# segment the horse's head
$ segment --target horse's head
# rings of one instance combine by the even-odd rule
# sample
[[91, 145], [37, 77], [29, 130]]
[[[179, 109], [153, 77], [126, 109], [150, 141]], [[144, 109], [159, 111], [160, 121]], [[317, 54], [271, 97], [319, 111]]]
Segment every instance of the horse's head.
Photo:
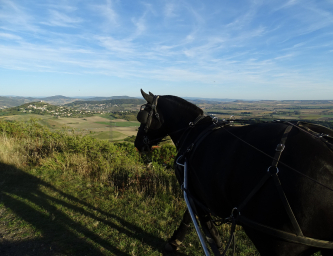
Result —
[[147, 94], [141, 90], [142, 95], [147, 102], [147, 104], [143, 105], [140, 110], [137, 117], [138, 121], [141, 123], [135, 142], [135, 147], [140, 151], [145, 151], [150, 150], [151, 146], [156, 145], [166, 136], [169, 135], [175, 144], [177, 145], [184, 132], [196, 118], [203, 115], [203, 111], [195, 105], [181, 98], [171, 95], [157, 96], [151, 93]]
[[159, 110], [158, 101], [159, 103], [159, 96], [153, 95], [152, 93], [146, 94], [142, 89], [141, 91], [142, 95], [147, 102], [148, 103], [142, 106], [141, 107], [137, 117], [138, 120], [141, 124], [139, 128], [135, 142], [135, 147], [140, 151], [149, 151], [152, 146], [158, 144], [167, 134], [164, 125], [164, 121], [163, 114]]

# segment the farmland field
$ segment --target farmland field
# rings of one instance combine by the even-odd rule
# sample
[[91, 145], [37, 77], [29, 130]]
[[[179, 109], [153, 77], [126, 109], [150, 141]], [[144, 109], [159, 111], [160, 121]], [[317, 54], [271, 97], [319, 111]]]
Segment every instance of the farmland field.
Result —
[[32, 118], [37, 119], [38, 123], [39, 123], [47, 127], [53, 131], [58, 130], [66, 130], [69, 132], [74, 132], [75, 134], [88, 135], [95, 138], [104, 140], [115, 141], [120, 141], [130, 136], [136, 135], [139, 122], [131, 121], [127, 121], [123, 119], [113, 119], [112, 121], [108, 118], [99, 116], [95, 116], [83, 118], [56, 118], [52, 116], [44, 115], [40, 115], [30, 114], [28, 115], [18, 115], [6, 116], [0, 117], [0, 120], [6, 120], [27, 121]]
[[287, 120], [298, 120], [314, 122], [324, 122], [326, 125], [333, 122], [333, 101], [236, 101], [232, 102], [218, 102], [207, 104], [208, 103], [198, 105], [208, 114], [215, 116], [220, 119], [227, 119], [231, 118], [240, 119], [253, 119], [265, 121], [269, 121], [278, 119]]
[[[235, 101], [231, 102], [202, 102], [197, 104], [206, 114], [214, 116], [220, 119], [227, 119], [231, 118], [240, 119], [253, 119], [265, 121], [269, 121], [278, 119], [287, 120], [298, 120], [314, 122], [318, 122], [327, 126], [333, 127], [333, 101]], [[66, 130], [72, 133], [86, 135], [102, 140], [117, 141], [121, 141], [128, 137], [136, 135], [139, 124], [136, 120], [136, 111], [126, 112], [121, 111], [119, 112], [105, 113], [87, 117], [56, 117], [49, 115], [28, 114], [22, 115], [17, 115], [1, 116], [0, 120], [8, 120], [27, 121], [31, 118], [38, 119], [38, 122], [52, 130]], [[121, 109], [128, 110], [132, 110], [132, 105], [127, 106], [124, 104]]]

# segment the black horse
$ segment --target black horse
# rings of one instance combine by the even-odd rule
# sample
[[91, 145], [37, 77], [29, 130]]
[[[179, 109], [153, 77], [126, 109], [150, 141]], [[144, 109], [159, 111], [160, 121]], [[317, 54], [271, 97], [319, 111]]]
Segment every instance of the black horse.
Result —
[[[151, 93], [147, 94], [140, 90], [147, 103], [138, 114], [138, 119], [141, 123], [134, 145], [141, 151], [149, 150], [151, 146], [159, 143], [168, 134], [177, 147], [180, 163], [186, 158], [189, 168], [189, 192], [195, 203], [203, 228], [210, 231], [211, 236], [219, 249], [221, 241], [211, 220], [206, 213], [208, 209], [215, 215], [223, 219], [231, 216], [232, 209], [237, 208], [234, 216], [238, 224], [243, 226], [245, 232], [252, 241], [261, 255], [311, 255], [319, 250], [324, 255], [333, 255], [333, 210], [332, 195], [333, 173], [332, 131], [323, 127], [312, 125], [299, 125], [295, 123], [275, 122], [236, 126], [214, 123], [212, 119], [203, 115], [203, 111], [195, 105], [175, 96], [156, 96]], [[184, 238], [188, 225], [191, 221], [187, 210], [181, 224], [169, 241], [167, 247], [174, 250]], [[182, 169], [176, 168], [176, 173], [179, 183], [183, 182]]]

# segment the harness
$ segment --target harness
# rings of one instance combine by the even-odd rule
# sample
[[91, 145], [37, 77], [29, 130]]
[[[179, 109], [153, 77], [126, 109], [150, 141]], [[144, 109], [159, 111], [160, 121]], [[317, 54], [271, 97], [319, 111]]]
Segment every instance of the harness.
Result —
[[[199, 124], [208, 123], [203, 120], [209, 117], [205, 116], [199, 116], [187, 127], [179, 130], [173, 133], [185, 130], [177, 144], [179, 151], [175, 163], [176, 174], [179, 181], [183, 180], [182, 188], [187, 206], [202, 246], [206, 255], [210, 255], [205, 243], [195, 216], [196, 206], [200, 207], [204, 211], [210, 215], [218, 216], [214, 213], [192, 195], [188, 190], [187, 183], [187, 167], [188, 163], [187, 156], [191, 153], [189, 161], [198, 147], [205, 138], [215, 131], [222, 128], [233, 136], [273, 159], [266, 173], [242, 203], [232, 209], [230, 217], [220, 220], [223, 223], [232, 223], [230, 237], [227, 245], [222, 255], [225, 255], [232, 242], [235, 238], [235, 230], [236, 224], [244, 225], [259, 231], [286, 241], [314, 247], [329, 249], [333, 249], [333, 242], [310, 238], [304, 236], [281, 185], [280, 180], [278, 176], [279, 170], [277, 166], [280, 163], [299, 174], [304, 176], [332, 191], [332, 189], [288, 166], [280, 161], [281, 154], [285, 148], [285, 144], [290, 131], [294, 127], [320, 139], [333, 151], [333, 131], [324, 127], [316, 125], [315, 126], [324, 129], [325, 133], [318, 133], [311, 129], [314, 124], [302, 122], [293, 123], [289, 122], [277, 121], [288, 125], [280, 141], [275, 150], [275, 155], [272, 157], [261, 151], [224, 128], [236, 120], [224, 122], [218, 126], [217, 119], [211, 118], [212, 124], [198, 135], [194, 141], [183, 151], [183, 147], [188, 138], [192, 128]], [[251, 220], [240, 213], [242, 211], [265, 183], [272, 178], [276, 187], [281, 201], [293, 227], [294, 233], [287, 232], [282, 230], [276, 229]], [[147, 103], [141, 107], [137, 117], [138, 121], [145, 125], [144, 131], [147, 133], [151, 125], [153, 116], [155, 116], [159, 122], [159, 126], [163, 125], [156, 108], [159, 96], [154, 96], [151, 104]], [[144, 144], [149, 145], [148, 137], [144, 135]], [[221, 255], [218, 251], [213, 250], [215, 255]], [[244, 122], [243, 119], [238, 121]], [[215, 225], [216, 221], [212, 220]], [[183, 178], [181, 174], [183, 171]]]
[[[230, 217], [220, 220], [223, 223], [232, 223], [229, 241], [222, 255], [225, 255], [232, 242], [235, 238], [235, 228], [236, 224], [244, 225], [259, 231], [286, 241], [314, 247], [329, 249], [333, 249], [333, 242], [307, 237], [304, 236], [281, 185], [278, 175], [279, 171], [278, 166], [288, 135], [293, 127], [295, 127], [320, 139], [332, 150], [333, 146], [332, 142], [333, 140], [333, 131], [324, 127], [324, 130], [328, 133], [317, 133], [310, 129], [308, 124], [303, 122], [298, 122], [294, 124], [290, 122], [283, 122], [278, 120], [277, 122], [284, 123], [288, 125], [285, 130], [278, 145], [275, 150], [275, 154], [272, 158], [272, 163], [268, 168], [266, 173], [245, 199], [242, 203], [232, 209]], [[270, 227], [254, 221], [241, 214], [242, 211], [261, 188], [270, 179], [272, 179], [278, 192], [281, 201], [292, 225], [294, 233], [288, 232]], [[187, 156], [190, 161], [193, 154], [202, 141], [209, 135], [215, 131], [224, 127], [230, 123], [226, 122], [219, 126], [215, 122], [203, 131], [187, 149], [177, 156], [175, 163], [176, 171], [177, 176], [181, 176], [181, 170], [183, 167], [184, 179], [182, 187], [184, 193], [184, 197], [188, 207], [190, 214], [203, 248], [206, 255], [210, 255], [198, 226], [192, 207], [199, 207], [211, 216], [217, 215], [209, 209], [192, 195], [188, 190], [187, 185], [188, 163]], [[238, 139], [248, 144], [240, 138], [226, 129], [223, 129]], [[316, 182], [332, 191], [332, 189], [316, 181]], [[221, 255], [218, 251], [214, 251], [214, 255]], [[292, 168], [290, 168], [298, 173], [300, 172]], [[258, 151], [260, 150], [249, 144]], [[187, 155], [191, 152], [190, 156]], [[310, 177], [306, 176], [312, 180]]]

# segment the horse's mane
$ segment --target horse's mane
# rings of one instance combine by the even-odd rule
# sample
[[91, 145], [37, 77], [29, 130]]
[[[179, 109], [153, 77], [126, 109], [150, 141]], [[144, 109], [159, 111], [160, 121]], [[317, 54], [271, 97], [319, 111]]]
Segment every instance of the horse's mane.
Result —
[[179, 97], [171, 95], [166, 95], [165, 98], [170, 101], [173, 103], [171, 104], [177, 105], [181, 107], [185, 110], [194, 111], [198, 113], [196, 114], [201, 114], [202, 116], [203, 112], [202, 109], [201, 109], [197, 106], [194, 104]]

